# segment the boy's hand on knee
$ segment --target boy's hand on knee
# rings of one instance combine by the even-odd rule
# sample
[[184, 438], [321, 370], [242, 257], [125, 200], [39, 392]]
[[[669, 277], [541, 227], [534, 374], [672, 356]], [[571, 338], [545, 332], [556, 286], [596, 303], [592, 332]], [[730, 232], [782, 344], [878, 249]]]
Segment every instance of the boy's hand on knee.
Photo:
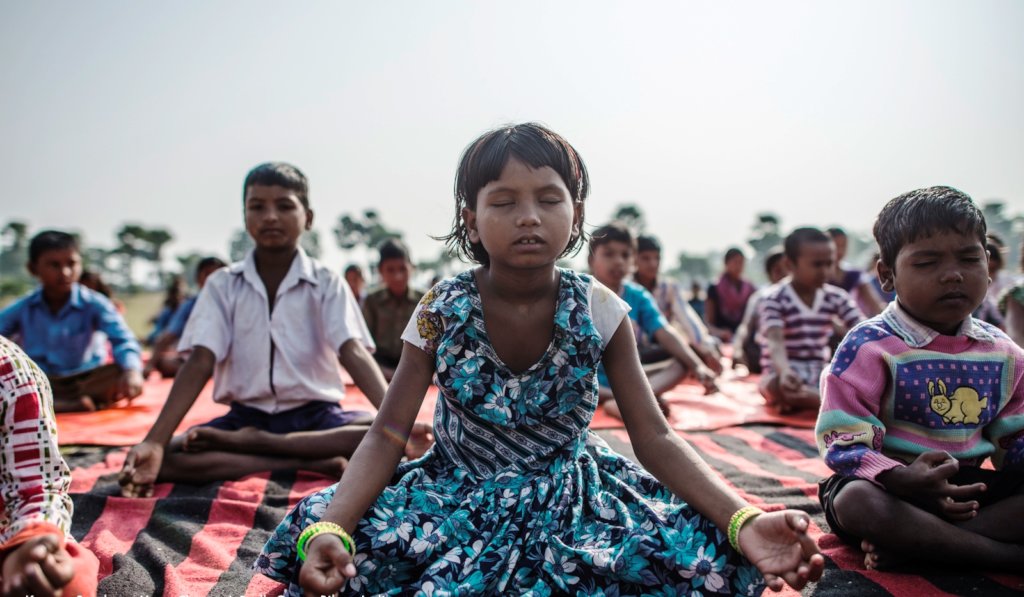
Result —
[[118, 478], [122, 495], [126, 497], [151, 497], [153, 493], [153, 485], [157, 478], [163, 459], [164, 447], [156, 442], [144, 441], [130, 449]]
[[130, 399], [134, 398], [141, 394], [144, 380], [141, 372], [137, 370], [132, 369], [123, 371], [119, 384], [118, 391], [120, 396]]
[[779, 382], [782, 389], [788, 392], [798, 392], [804, 386], [803, 381], [792, 368], [787, 368], [780, 374]]
[[61, 589], [71, 581], [74, 575], [74, 567], [72, 559], [56, 535], [47, 534], [30, 539], [13, 549], [3, 561], [2, 572], [3, 583], [2, 590], [4, 596], [32, 594], [42, 596], [53, 596], [61, 594]]
[[717, 385], [716, 380], [716, 374], [711, 369], [701, 363], [697, 368], [695, 372], [696, 379], [704, 387], [706, 395], [721, 391]]

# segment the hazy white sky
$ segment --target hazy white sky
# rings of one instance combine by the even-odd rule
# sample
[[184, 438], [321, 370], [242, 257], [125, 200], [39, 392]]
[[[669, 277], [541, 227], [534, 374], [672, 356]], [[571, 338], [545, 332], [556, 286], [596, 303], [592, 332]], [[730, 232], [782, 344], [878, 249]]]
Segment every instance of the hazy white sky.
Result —
[[1024, 210], [1024, 1], [737, 2], [469, 2], [142, 2], [35, 3], [4, 0], [0, 5], [0, 220], [25, 219], [35, 231], [46, 226], [81, 230], [89, 244], [112, 246], [114, 230], [125, 221], [170, 227], [176, 237], [168, 255], [197, 250], [226, 256], [228, 236], [241, 226], [241, 182], [249, 167], [266, 160], [287, 160], [301, 167], [311, 180], [311, 200], [331, 265], [344, 262], [329, 232], [340, 214], [376, 207], [386, 223], [403, 231], [416, 259], [436, 256], [441, 245], [428, 236], [447, 233], [454, 209], [451, 188], [460, 151], [482, 131], [510, 121], [539, 120], [564, 135], [581, 151], [593, 178], [593, 191], [587, 207], [589, 224], [601, 224], [621, 202], [639, 202], [672, 260], [679, 251], [701, 252], [743, 242], [757, 211], [775, 210], [786, 226], [839, 224], [866, 231], [884, 200], [911, 189], [943, 183], [959, 187], [979, 201], [1004, 198], [1015, 213]]

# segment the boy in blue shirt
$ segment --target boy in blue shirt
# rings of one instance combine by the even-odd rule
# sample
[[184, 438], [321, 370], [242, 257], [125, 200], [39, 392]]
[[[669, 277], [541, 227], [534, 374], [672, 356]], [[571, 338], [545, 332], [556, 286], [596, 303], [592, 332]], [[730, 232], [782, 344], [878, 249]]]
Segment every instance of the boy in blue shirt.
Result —
[[[641, 360], [656, 398], [679, 383], [687, 374], [692, 373], [710, 394], [718, 390], [714, 374], [691, 349], [683, 336], [670, 325], [658, 308], [653, 296], [642, 286], [626, 278], [632, 273], [636, 251], [636, 239], [625, 225], [614, 222], [598, 228], [591, 234], [588, 262], [595, 279], [614, 292], [631, 307], [629, 315], [639, 346], [645, 335], [656, 343], [656, 349], [641, 354]], [[602, 367], [598, 372], [600, 400], [607, 414], [621, 418]]]
[[[0, 311], [0, 335], [15, 338], [27, 354], [48, 376], [53, 390], [55, 411], [60, 412], [83, 411], [105, 408], [122, 398], [134, 398], [142, 392], [142, 368], [141, 349], [136, 339], [110, 300], [78, 283], [82, 272], [82, 260], [76, 238], [64, 232], [48, 230], [39, 233], [30, 241], [28, 270], [41, 282], [39, 288]], [[106, 343], [93, 342], [96, 331], [104, 333], [112, 346], [115, 363], [104, 365], [107, 354]]]

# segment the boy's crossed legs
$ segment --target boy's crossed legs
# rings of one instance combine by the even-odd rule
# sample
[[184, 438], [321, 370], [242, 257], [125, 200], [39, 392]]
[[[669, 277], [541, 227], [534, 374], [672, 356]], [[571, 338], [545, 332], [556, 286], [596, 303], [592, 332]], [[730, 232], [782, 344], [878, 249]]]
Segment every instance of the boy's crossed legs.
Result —
[[955, 485], [968, 485], [981, 481], [985, 482], [987, 490], [975, 492], [976, 514], [971, 515], [973, 504], [947, 497], [945, 510], [954, 514], [942, 515], [939, 503], [908, 501], [866, 480], [835, 476], [823, 482], [820, 493], [827, 520], [833, 531], [848, 543], [859, 543], [865, 554], [865, 566], [870, 569], [889, 569], [908, 561], [961, 565], [974, 568], [1018, 571], [1024, 568], [1024, 525], [1014, 523], [1024, 519], [1024, 473], [1000, 472], [965, 467], [949, 481]]
[[269, 470], [310, 470], [335, 478], [340, 477], [351, 455], [368, 430], [374, 418], [370, 413], [358, 411], [344, 411], [335, 403], [314, 402], [282, 413], [270, 414], [234, 402], [228, 414], [196, 427], [172, 439], [164, 456], [158, 479], [167, 482], [204, 482], [238, 478], [252, 473]]
[[819, 361], [798, 361], [790, 360], [789, 369], [780, 373], [766, 368], [759, 384], [759, 391], [766, 400], [768, 406], [775, 408], [782, 414], [802, 410], [818, 411], [821, 401], [819, 382], [821, 372], [825, 364]]
[[[158, 479], [162, 481], [204, 482], [237, 478], [259, 471], [306, 469], [337, 479], [344, 471], [348, 457], [352, 455], [373, 423], [373, 415], [360, 411], [344, 411], [335, 403], [314, 402], [302, 407], [273, 415], [234, 403], [229, 413], [204, 425], [194, 427], [172, 439], [165, 454]], [[430, 426], [416, 423], [407, 444], [406, 453], [411, 458], [422, 456], [433, 442]]]

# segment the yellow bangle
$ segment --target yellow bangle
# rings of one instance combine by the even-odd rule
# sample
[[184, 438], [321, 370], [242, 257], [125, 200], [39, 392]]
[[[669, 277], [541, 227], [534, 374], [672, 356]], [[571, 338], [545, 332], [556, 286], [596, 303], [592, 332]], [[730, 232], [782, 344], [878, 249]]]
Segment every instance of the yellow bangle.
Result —
[[730, 545], [742, 556], [744, 555], [738, 542], [739, 534], [743, 526], [749, 521], [763, 513], [763, 511], [757, 507], [748, 505], [740, 509], [731, 517], [728, 528], [727, 534]]
[[306, 561], [306, 557], [305, 548], [309, 541], [315, 537], [324, 534], [332, 534], [338, 536], [342, 542], [344, 549], [351, 555], [355, 556], [355, 545], [353, 540], [349, 534], [339, 525], [330, 522], [320, 521], [309, 526], [300, 534], [296, 543], [297, 555], [302, 562]]

